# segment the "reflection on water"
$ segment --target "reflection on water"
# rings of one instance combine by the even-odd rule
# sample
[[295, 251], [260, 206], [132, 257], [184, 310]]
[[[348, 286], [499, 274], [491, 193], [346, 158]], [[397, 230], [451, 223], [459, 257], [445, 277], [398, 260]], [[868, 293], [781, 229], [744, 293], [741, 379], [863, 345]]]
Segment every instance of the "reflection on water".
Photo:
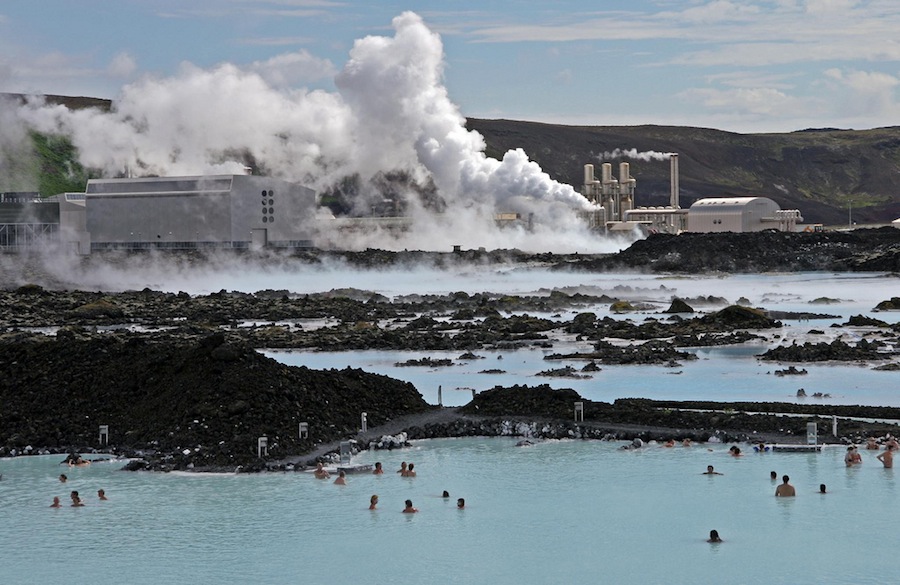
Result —
[[[248, 476], [130, 473], [117, 471], [118, 465], [100, 464], [73, 470], [67, 486], [58, 483], [59, 457], [1, 460], [0, 555], [4, 583], [182, 583], [187, 575], [196, 583], [397, 583], [479, 583], [620, 583], [624, 584], [716, 582], [729, 583], [881, 583], [892, 568], [894, 541], [888, 537], [898, 520], [893, 470], [883, 470], [869, 451], [861, 467], [845, 469], [840, 447], [817, 454], [789, 453], [748, 454], [738, 459], [727, 456], [727, 445], [666, 448], [653, 445], [637, 451], [620, 451], [621, 442], [551, 441], [515, 448], [513, 438], [420, 441], [407, 450], [360, 454], [355, 462], [384, 461], [385, 476], [351, 475], [343, 487], [299, 473]], [[776, 499], [769, 471], [790, 475], [799, 495], [791, 500]], [[65, 496], [72, 488], [86, 495], [86, 508], [47, 509], [53, 495]], [[406, 480], [393, 472], [402, 460], [414, 462], [420, 475]], [[713, 548], [705, 540], [714, 527], [726, 542]], [[413, 516], [401, 514], [404, 499], [411, 499], [420, 512]], [[379, 511], [366, 509], [372, 493], [380, 494]], [[99, 503], [94, 493], [102, 486], [111, 499]], [[456, 510], [456, 497], [466, 497], [466, 510]], [[702, 475], [708, 464], [724, 475]], [[818, 484], [827, 483], [829, 494], [817, 494]]]

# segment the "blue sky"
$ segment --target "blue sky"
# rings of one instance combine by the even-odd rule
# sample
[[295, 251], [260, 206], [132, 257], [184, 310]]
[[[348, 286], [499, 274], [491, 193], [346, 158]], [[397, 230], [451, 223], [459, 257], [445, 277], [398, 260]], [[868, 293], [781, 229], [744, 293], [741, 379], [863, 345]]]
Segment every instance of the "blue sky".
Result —
[[276, 87], [335, 90], [333, 76], [343, 68], [355, 40], [370, 35], [392, 35], [391, 19], [407, 10], [415, 11], [442, 40], [445, 57], [444, 82], [450, 97], [464, 115], [583, 125], [663, 124], [701, 126], [741, 132], [781, 132], [813, 127], [865, 128], [898, 125], [900, 69], [900, 3], [896, 0], [597, 0], [516, 1], [494, 0], [393, 1], [287, 0], [6, 0], [0, 4], [0, 91], [117, 97], [125, 86], [150, 76], [163, 79], [177, 74], [187, 63], [206, 70], [228, 62], [244, 70], [255, 70]]

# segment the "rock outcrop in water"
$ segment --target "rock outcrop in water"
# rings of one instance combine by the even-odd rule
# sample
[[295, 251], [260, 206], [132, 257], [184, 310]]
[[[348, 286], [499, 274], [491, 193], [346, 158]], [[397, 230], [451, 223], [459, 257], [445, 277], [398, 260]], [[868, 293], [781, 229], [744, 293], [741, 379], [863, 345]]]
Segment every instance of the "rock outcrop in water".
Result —
[[[257, 438], [266, 435], [270, 457], [284, 457], [309, 452], [318, 444], [355, 435], [364, 411], [373, 426], [406, 414], [432, 409], [411, 384], [360, 370], [324, 371], [286, 366], [264, 356], [239, 341], [226, 341], [223, 334], [206, 334], [185, 340], [125, 333], [79, 338], [74, 334], [64, 334], [55, 339], [21, 335], [0, 339], [0, 405], [0, 455], [26, 451], [26, 447], [87, 450], [98, 447], [99, 425], [109, 425], [110, 444], [120, 453], [141, 453], [159, 469], [262, 467], [263, 462], [257, 458]], [[309, 438], [299, 438], [299, 422], [309, 423]]]

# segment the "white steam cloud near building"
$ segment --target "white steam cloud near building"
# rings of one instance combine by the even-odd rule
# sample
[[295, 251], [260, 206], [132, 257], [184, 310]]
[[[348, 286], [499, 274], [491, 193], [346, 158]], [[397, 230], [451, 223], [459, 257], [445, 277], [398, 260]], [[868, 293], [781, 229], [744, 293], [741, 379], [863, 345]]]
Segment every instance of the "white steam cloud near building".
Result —
[[[593, 205], [570, 186], [555, 182], [519, 149], [507, 152], [500, 161], [486, 156], [483, 136], [465, 128], [465, 120], [442, 83], [444, 60], [442, 40], [415, 13], [406, 12], [393, 19], [394, 36], [370, 36], [357, 40], [343, 69], [335, 75], [336, 93], [284, 87], [272, 70], [280, 61], [290, 66], [296, 59], [269, 60], [265, 75], [256, 63], [244, 68], [226, 63], [207, 70], [186, 63], [174, 77], [146, 77], [122, 89], [110, 112], [88, 109], [74, 111], [34, 100], [16, 109], [17, 118], [26, 126], [45, 133], [62, 133], [70, 136], [86, 167], [102, 170], [105, 176], [240, 174], [247, 172], [244, 162], [248, 154], [266, 173], [322, 191], [349, 176], [359, 176], [363, 185], [380, 173], [403, 171], [420, 185], [433, 184], [448, 207], [441, 213], [432, 212], [409, 197], [413, 228], [401, 235], [364, 233], [341, 237], [341, 246], [446, 250], [457, 243], [469, 247], [516, 248], [528, 251], [612, 252], [630, 242], [608, 240], [588, 231], [576, 213]], [[496, 228], [492, 217], [499, 212], [535, 213], [534, 230]]]

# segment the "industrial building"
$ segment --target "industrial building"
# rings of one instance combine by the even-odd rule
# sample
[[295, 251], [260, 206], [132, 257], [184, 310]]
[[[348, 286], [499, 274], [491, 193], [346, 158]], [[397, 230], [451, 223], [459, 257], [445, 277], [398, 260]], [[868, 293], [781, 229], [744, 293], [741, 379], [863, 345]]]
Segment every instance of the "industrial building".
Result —
[[291, 248], [312, 246], [312, 226], [309, 220], [314, 216], [315, 192], [303, 186], [268, 177], [237, 175], [112, 179], [94, 179], [89, 181], [85, 193], [66, 193], [60, 199], [60, 240], [81, 253], [102, 250], [121, 249]]
[[641, 229], [649, 233], [714, 232], [749, 232], [776, 229], [780, 231], [797, 231], [799, 222], [804, 221], [799, 210], [782, 210], [774, 200], [764, 197], [731, 197], [698, 199], [687, 210], [680, 207], [680, 198], [678, 154], [669, 154], [670, 168], [670, 206], [652, 207], [635, 207], [636, 180], [630, 175], [629, 163], [620, 163], [620, 179], [612, 178], [612, 164], [603, 162], [600, 181], [594, 178], [594, 165], [586, 164], [584, 168], [585, 182], [581, 192], [591, 201], [604, 207], [593, 214], [602, 220], [590, 221], [592, 226], [611, 231]]
[[60, 221], [59, 210], [56, 197], [41, 198], [38, 193], [26, 192], [15, 192], [11, 193], [0, 193], [0, 249], [13, 251], [43, 247], [57, 242]]
[[688, 232], [750, 232], [774, 229], [781, 231], [796, 231], [796, 224], [802, 220], [799, 210], [781, 210], [779, 205], [771, 199], [764, 197], [729, 197], [725, 198], [711, 198], [701, 199], [692, 204], [688, 213]]

